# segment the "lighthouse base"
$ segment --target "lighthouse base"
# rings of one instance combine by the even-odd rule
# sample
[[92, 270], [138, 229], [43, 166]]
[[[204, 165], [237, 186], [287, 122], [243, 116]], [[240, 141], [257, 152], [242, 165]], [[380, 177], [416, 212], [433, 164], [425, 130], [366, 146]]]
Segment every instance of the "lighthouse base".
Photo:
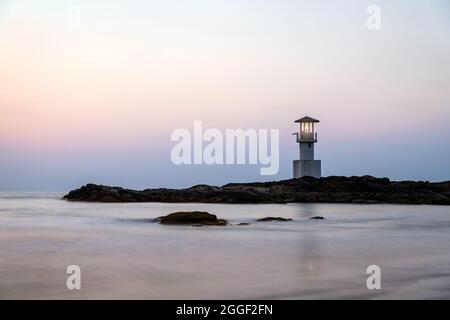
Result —
[[309, 176], [319, 178], [321, 177], [321, 160], [294, 160], [293, 163], [293, 177], [296, 178], [307, 176]]

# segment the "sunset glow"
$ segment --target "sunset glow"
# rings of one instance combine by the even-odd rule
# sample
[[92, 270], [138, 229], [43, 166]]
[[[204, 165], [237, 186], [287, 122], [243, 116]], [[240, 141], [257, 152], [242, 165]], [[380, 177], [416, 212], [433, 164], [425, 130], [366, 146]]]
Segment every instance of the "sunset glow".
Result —
[[[367, 173], [406, 179], [449, 179], [444, 166], [450, 164], [450, 89], [450, 65], [449, 6], [446, 1], [388, 1], [377, 1], [383, 8], [383, 27], [377, 31], [369, 31], [365, 25], [367, 1], [263, 1], [191, 1], [188, 6], [187, 1], [50, 1], [42, 2], [20, 0], [0, 2], [0, 189], [55, 189], [68, 188], [86, 180], [137, 187], [161, 185], [186, 186], [195, 181], [220, 184], [236, 180], [259, 180], [258, 169], [222, 168], [176, 168], [170, 161], [170, 133], [177, 128], [190, 128], [196, 119], [213, 128], [280, 128], [281, 160], [279, 178], [289, 178], [289, 165], [296, 153], [296, 143], [290, 134], [296, 130], [293, 121], [309, 112], [321, 119], [321, 143], [317, 151], [325, 165], [325, 173], [347, 175]], [[79, 8], [79, 25], [73, 25], [73, 8]], [[426, 162], [427, 171], [417, 171], [416, 161]], [[338, 155], [335, 148], [345, 141], [345, 146]], [[358, 160], [363, 158], [369, 167], [363, 167]]]

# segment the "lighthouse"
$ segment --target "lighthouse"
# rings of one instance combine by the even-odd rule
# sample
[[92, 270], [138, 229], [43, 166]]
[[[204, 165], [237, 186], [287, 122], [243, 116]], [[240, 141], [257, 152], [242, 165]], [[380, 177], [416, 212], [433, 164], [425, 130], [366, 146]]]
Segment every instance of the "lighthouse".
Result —
[[299, 145], [299, 160], [293, 160], [293, 177], [296, 178], [307, 176], [319, 178], [321, 177], [321, 160], [314, 160], [314, 144], [317, 143], [317, 134], [314, 127], [315, 123], [319, 123], [319, 120], [306, 116], [295, 121], [295, 123], [299, 123], [300, 127], [298, 132], [294, 133], [296, 136], [296, 140]]

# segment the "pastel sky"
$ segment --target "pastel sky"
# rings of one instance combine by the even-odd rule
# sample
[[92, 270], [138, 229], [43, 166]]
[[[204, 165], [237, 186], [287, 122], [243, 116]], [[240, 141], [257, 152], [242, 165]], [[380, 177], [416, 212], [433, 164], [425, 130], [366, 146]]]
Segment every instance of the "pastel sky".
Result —
[[[322, 159], [324, 175], [365, 175], [387, 176], [393, 179], [450, 180], [450, 3], [446, 0], [311, 1], [211, 0], [120, 1], [82, 0], [10, 1], [0, 0], [0, 190], [66, 190], [91, 182], [136, 188], [157, 187], [184, 187], [200, 183], [219, 184], [241, 181], [258, 181], [291, 178], [293, 161], [298, 155], [298, 147], [292, 134], [297, 129], [293, 121], [307, 114], [319, 119], [316, 158]], [[201, 120], [207, 128], [280, 128], [280, 172], [274, 176], [259, 176], [259, 166], [176, 166], [170, 161], [171, 133], [178, 128], [193, 129], [193, 120]], [[374, 3], [381, 8], [381, 30], [368, 30], [366, 8]]]

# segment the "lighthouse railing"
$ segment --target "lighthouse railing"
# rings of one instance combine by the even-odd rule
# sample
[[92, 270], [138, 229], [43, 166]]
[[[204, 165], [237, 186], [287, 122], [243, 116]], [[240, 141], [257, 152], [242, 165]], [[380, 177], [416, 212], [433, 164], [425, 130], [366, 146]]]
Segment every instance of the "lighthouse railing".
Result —
[[300, 132], [299, 136], [297, 133], [297, 142], [317, 142], [317, 133], [310, 133]]

